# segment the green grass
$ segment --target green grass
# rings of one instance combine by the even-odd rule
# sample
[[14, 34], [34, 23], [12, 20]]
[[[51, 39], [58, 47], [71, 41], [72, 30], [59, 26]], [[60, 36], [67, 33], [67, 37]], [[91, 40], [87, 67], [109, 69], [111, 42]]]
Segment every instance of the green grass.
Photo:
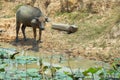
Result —
[[66, 12], [62, 13], [63, 12], [58, 12], [54, 15], [57, 17], [59, 16], [66, 17], [67, 20], [71, 23], [75, 23], [75, 21], [79, 21], [79, 20], [84, 18], [90, 15], [88, 14], [90, 13], [84, 12], [74, 11], [76, 12], [72, 12], [70, 13]]
[[24, 4], [20, 4], [18, 5], [13, 8], [13, 12], [17, 13], [16, 12], [17, 10], [19, 10], [17, 9], [23, 5]]
[[[94, 16], [88, 20], [85, 20], [81, 22], [77, 22], [79, 23], [77, 24], [79, 28], [78, 32], [77, 33], [78, 38], [80, 38], [82, 40], [90, 40], [97, 39], [104, 31], [107, 27], [107, 24], [102, 23], [104, 24], [98, 24], [97, 25], [96, 20], [100, 19], [100, 17], [96, 15], [92, 15]], [[76, 22], [78, 21], [73, 21]]]
[[[108, 16], [108, 14], [102, 15], [97, 14], [93, 14], [86, 12], [78, 12], [80, 11], [68, 13], [67, 12], [65, 13], [56, 13], [56, 17], [58, 16], [62, 18], [63, 21], [66, 20], [66, 23], [73, 24], [77, 25], [78, 26], [78, 30], [77, 32], [72, 34], [69, 36], [67, 35], [62, 38], [68, 39], [67, 38], [71, 40], [67, 40], [70, 42], [68, 43], [73, 42], [76, 44], [81, 43], [85, 44], [84, 43], [93, 41], [100, 38], [102, 36], [106, 35], [107, 33], [109, 34], [110, 29], [111, 31], [112, 25], [117, 24], [114, 22], [118, 22], [120, 21], [120, 17], [118, 17], [119, 8], [117, 6], [116, 9], [115, 7], [111, 13], [110, 12], [111, 16]], [[105, 46], [103, 43], [102, 46]]]
[[15, 15], [4, 15], [3, 18], [10, 18], [14, 16]]
[[2, 10], [2, 2], [0, 2], [0, 10]]

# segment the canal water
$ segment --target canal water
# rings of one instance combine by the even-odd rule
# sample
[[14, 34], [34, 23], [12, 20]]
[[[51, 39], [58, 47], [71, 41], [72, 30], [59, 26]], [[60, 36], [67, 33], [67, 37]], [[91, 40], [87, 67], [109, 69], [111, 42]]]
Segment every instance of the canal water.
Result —
[[[13, 49], [11, 48], [18, 50], [16, 51], [21, 52], [17, 55], [15, 56], [23, 56], [21, 55], [28, 56], [32, 56], [42, 59], [44, 64], [48, 65], [52, 64], [53, 65], [58, 65], [64, 67], [75, 69], [79, 69], [78, 68], [83, 70], [87, 69], [91, 67], [101, 67], [99, 66], [104, 67], [109, 67], [109, 66], [108, 64], [101, 61], [91, 60], [87, 59], [83, 57], [69, 57], [68, 55], [64, 54], [50, 54], [43, 52], [43, 54], [40, 50], [40, 53], [38, 50], [38, 52], [30, 50], [24, 50], [23, 47], [14, 46], [14, 45], [8, 43], [0, 42], [0, 47], [3, 48], [9, 48]], [[38, 64], [36, 63], [34, 64], [27, 65], [27, 68], [39, 68], [39, 66], [35, 66]]]

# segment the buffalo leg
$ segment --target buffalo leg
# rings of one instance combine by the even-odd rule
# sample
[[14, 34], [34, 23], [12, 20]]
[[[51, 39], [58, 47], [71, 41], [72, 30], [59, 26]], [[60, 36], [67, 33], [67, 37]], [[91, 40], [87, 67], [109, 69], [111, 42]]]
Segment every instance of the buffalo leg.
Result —
[[16, 25], [16, 42], [18, 42], [18, 35], [20, 27], [20, 23], [17, 22]]
[[34, 39], [34, 43], [36, 43], [36, 28], [33, 27], [33, 31]]
[[41, 37], [42, 33], [42, 30], [39, 29], [39, 38], [38, 42], [42, 43]]
[[23, 24], [21, 28], [23, 34], [24, 40], [25, 42], [26, 40], [25, 30], [26, 26]]

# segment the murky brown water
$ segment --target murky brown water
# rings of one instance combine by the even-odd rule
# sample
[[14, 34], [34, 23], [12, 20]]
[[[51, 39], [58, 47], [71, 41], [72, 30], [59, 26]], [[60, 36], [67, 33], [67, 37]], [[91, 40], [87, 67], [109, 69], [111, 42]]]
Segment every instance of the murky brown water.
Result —
[[[103, 66], [105, 67], [109, 65], [104, 63], [105, 62], [90, 60], [82, 57], [78, 57], [72, 58], [74, 57], [68, 57], [67, 55], [61, 54], [52, 54], [52, 55], [47, 53], [46, 54], [44, 50], [44, 52], [40, 51], [36, 52], [38, 51], [26, 50], [24, 50], [24, 47], [20, 46], [15, 46], [11, 44], [2, 42], [0, 42], [0, 47], [7, 48], [13, 48], [17, 49], [20, 53], [19, 55], [23, 55], [28, 56], [26, 55], [38, 57], [42, 58], [44, 62], [55, 64], [57, 64], [61, 66], [68, 67], [70, 67], [74, 69], [78, 68], [82, 69], [86, 69], [90, 67], [93, 67], [100, 66], [98, 67]], [[39, 68], [39, 65], [38, 67], [36, 63], [34, 64], [27, 65], [27, 68]], [[21, 66], [19, 67], [24, 67], [22, 66]], [[24, 66], [25, 68], [25, 65]]]

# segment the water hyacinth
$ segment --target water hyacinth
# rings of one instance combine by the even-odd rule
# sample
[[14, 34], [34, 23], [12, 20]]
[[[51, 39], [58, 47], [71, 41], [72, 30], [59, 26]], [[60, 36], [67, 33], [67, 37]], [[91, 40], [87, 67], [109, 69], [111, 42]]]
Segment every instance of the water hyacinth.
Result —
[[27, 64], [37, 62], [37, 58], [32, 56], [17, 56], [15, 60], [17, 62], [15, 63], [22, 64]]
[[12, 48], [14, 49], [8, 48], [0, 48], [0, 55], [1, 59], [4, 58], [9, 58], [14, 59], [14, 56], [19, 53], [16, 49]]
[[[17, 56], [14, 56], [14, 59], [13, 59], [9, 57], [8, 56], [8, 52], [5, 52], [11, 50], [9, 49], [8, 49], [5, 51], [5, 49], [2, 51], [0, 51], [0, 55], [3, 54], [1, 57], [7, 57], [5, 60], [5, 58], [1, 58], [0, 61], [0, 80], [6, 79], [7, 80], [18, 80], [16, 79], [23, 80], [54, 80], [82, 80], [86, 79], [85, 80], [89, 78], [93, 80], [111, 80], [109, 79], [115, 80], [119, 80], [120, 78], [120, 72], [119, 61], [120, 59], [115, 59], [115, 63], [113, 64], [111, 69], [105, 69], [107, 68], [96, 66], [98, 67], [92, 67], [86, 70], [75, 69], [75, 70], [70, 68], [69, 66], [67, 67], [61, 66], [57, 64], [54, 64], [52, 61], [53, 58], [57, 58], [58, 62], [62, 63], [61, 62], [63, 57], [60, 54], [60, 57], [56, 56], [58, 57], [52, 55], [52, 57], [50, 57], [50, 62], [44, 62], [43, 58], [31, 56], [28, 56], [27, 52], [26, 54], [26, 56], [24, 51], [21, 52], [21, 55]], [[28, 66], [26, 65], [32, 64], [35, 63], [34, 65], [39, 67], [37, 68], [28, 68]], [[21, 65], [24, 65], [21, 67], [26, 69], [22, 69], [18, 67]], [[58, 60], [59, 59], [61, 60]]]

